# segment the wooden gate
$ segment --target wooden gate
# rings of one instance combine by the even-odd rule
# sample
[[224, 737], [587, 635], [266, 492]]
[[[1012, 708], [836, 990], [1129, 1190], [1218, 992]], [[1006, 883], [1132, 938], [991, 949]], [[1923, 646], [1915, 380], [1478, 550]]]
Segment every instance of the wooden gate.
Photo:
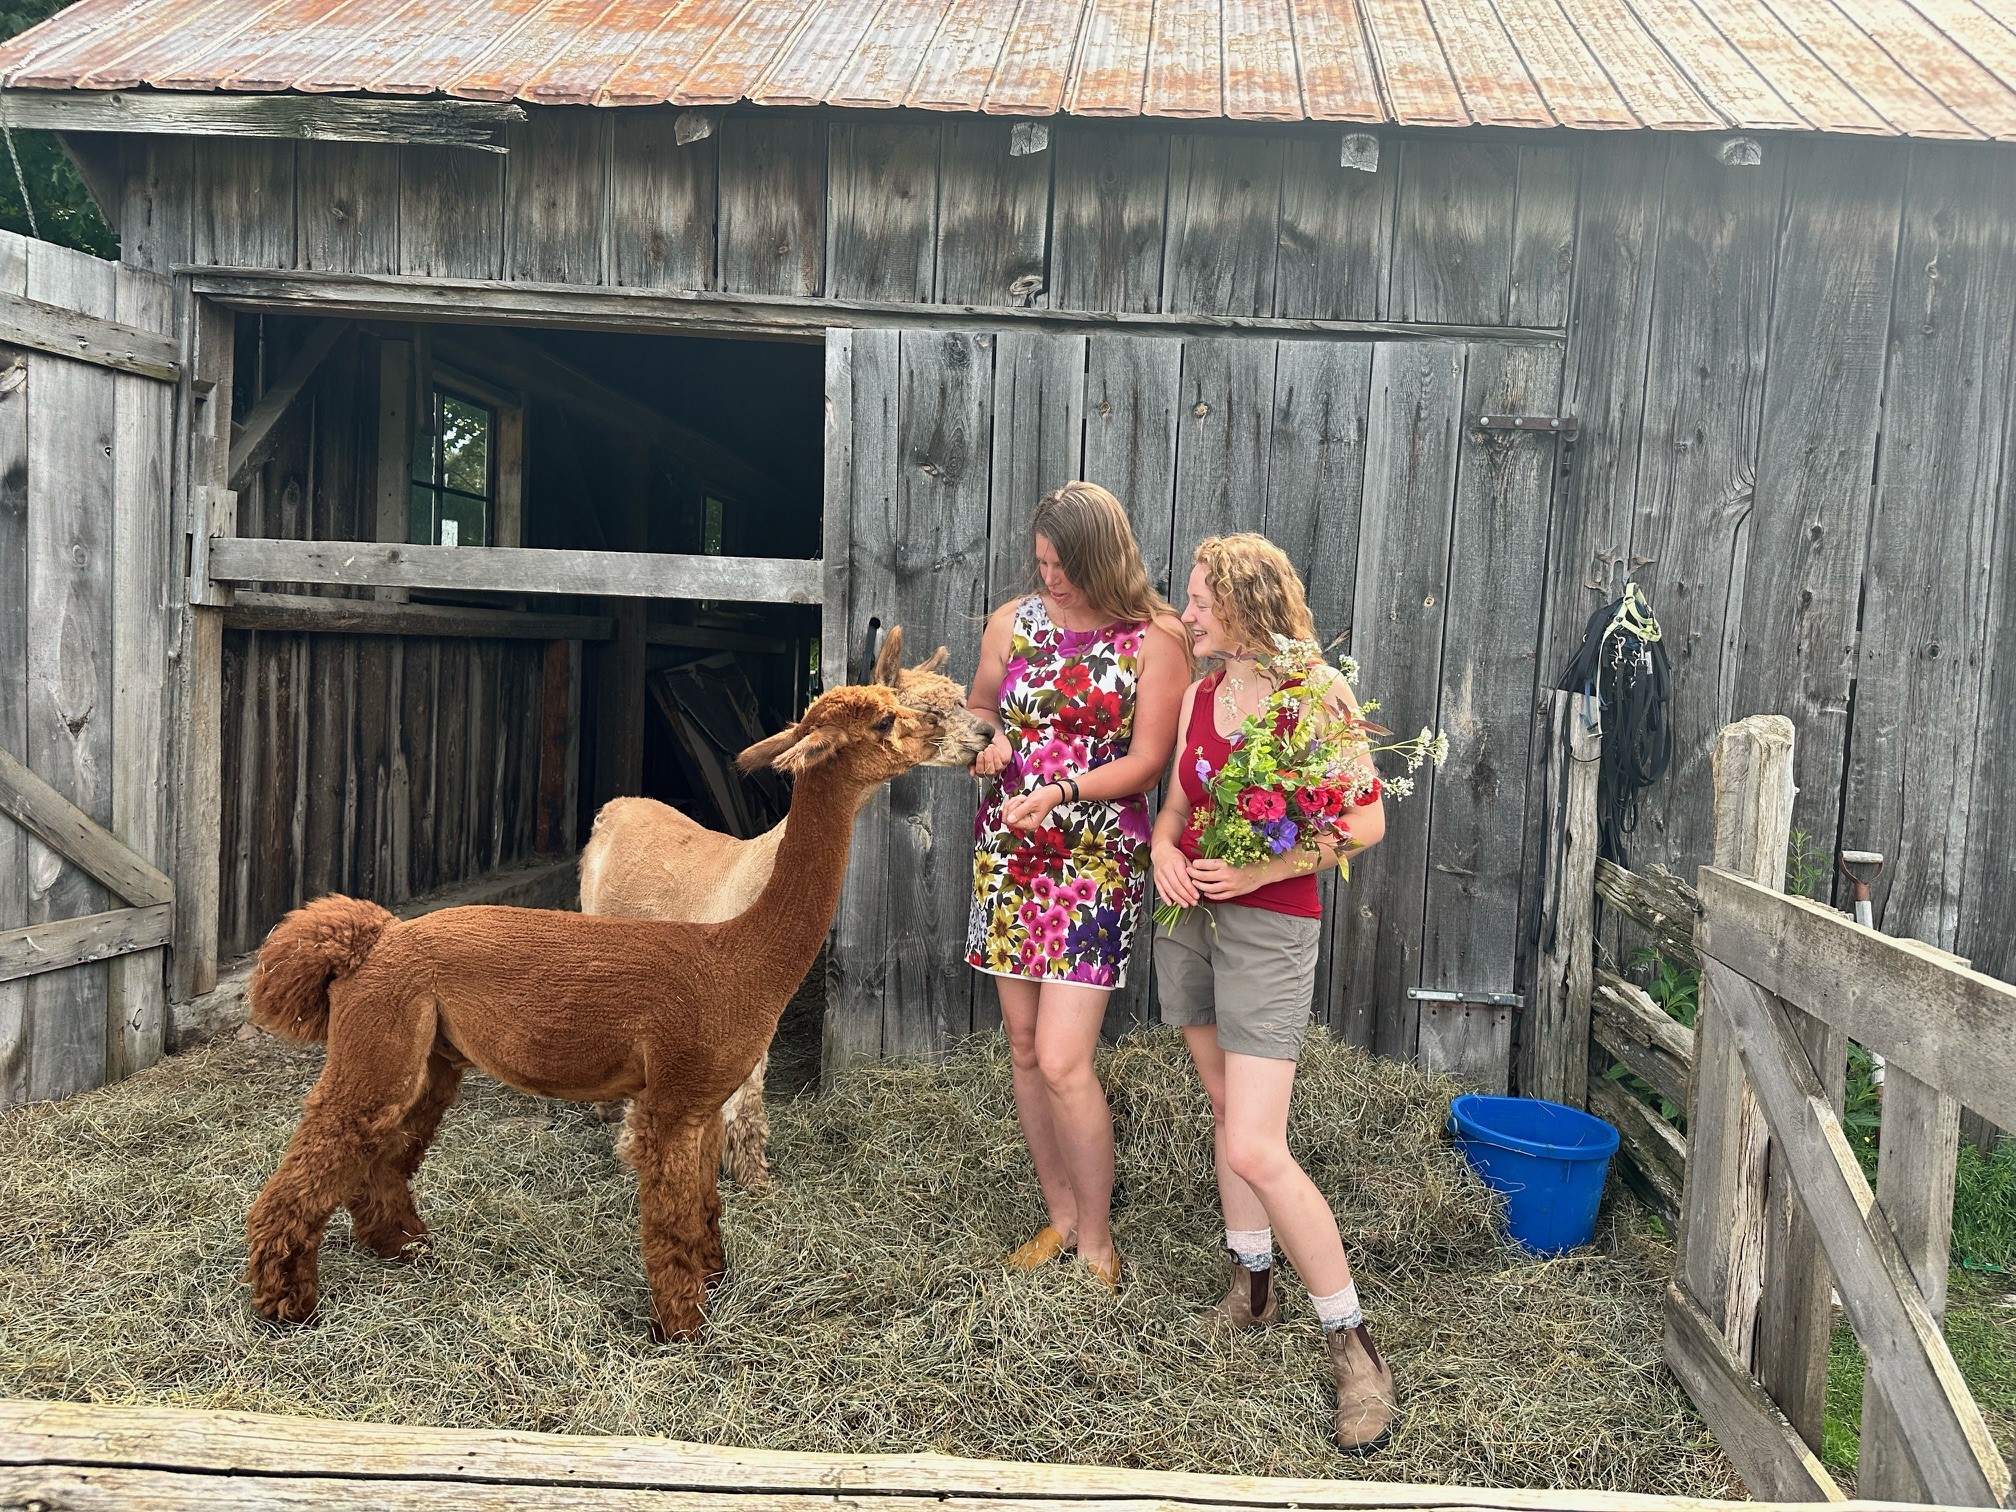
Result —
[[165, 708], [180, 585], [171, 539], [169, 477], [176, 385], [181, 375], [168, 280], [10, 233], [0, 233], [0, 1105], [65, 1096], [129, 1073], [161, 1054], [165, 1014], [163, 949], [170, 937]]
[[[1816, 1329], [1777, 1326], [1790, 1348], [1751, 1354], [1748, 1235], [1762, 1237], [1764, 1297], [1794, 1296], [1786, 1316], [1813, 1311], [1823, 1352], [1829, 1272], [1868, 1362], [1858, 1495], [1971, 1506], [2009, 1504], [2011, 1479], [1941, 1334], [1960, 1106], [1973, 1108], [2005, 1127], [2016, 1123], [2016, 988], [1973, 971], [1937, 948], [1867, 930], [1833, 910], [1714, 867], [1701, 869], [1702, 918], [1695, 937], [1703, 972], [1677, 1278], [1668, 1295], [1667, 1358], [1757, 1498], [1836, 1501], [1842, 1495], [1820, 1464], [1799, 1335]], [[1844, 1054], [1850, 1038], [1887, 1059], [1876, 1190], [1866, 1182], [1837, 1115]], [[1803, 1225], [1817, 1242], [1817, 1257], [1795, 1231]], [[1769, 1139], [1769, 1161], [1753, 1158], [1762, 1136]], [[1788, 1386], [1772, 1378], [1797, 1364]], [[1769, 1215], [1760, 1233], [1751, 1214]]]
[[[1029, 517], [1042, 493], [1076, 476], [1103, 483], [1126, 503], [1152, 577], [1181, 605], [1192, 546], [1207, 534], [1261, 530], [1286, 549], [1305, 578], [1319, 635], [1348, 631], [1390, 728], [1448, 730], [1453, 780], [1423, 784], [1386, 843], [1356, 863], [1346, 906], [1332, 908], [1315, 1014], [1352, 1042], [1503, 1090], [1507, 1078], [1531, 735], [1557, 447], [1547, 435], [1478, 426], [1480, 417], [1552, 414], [1560, 394], [1561, 349], [1535, 342], [1278, 340], [1271, 334], [1176, 336], [1028, 331], [829, 330], [826, 529], [844, 534], [851, 582], [828, 603], [828, 664], [861, 672], [879, 630], [900, 623], [914, 652], [947, 644], [955, 676], [970, 676], [987, 611], [1022, 588]], [[929, 1051], [995, 1022], [994, 1001], [963, 964], [971, 862], [972, 784], [946, 772], [907, 775], [877, 795], [861, 822], [832, 950], [825, 1066]], [[1151, 1017], [1145, 948], [1107, 1014], [1111, 1031]]]

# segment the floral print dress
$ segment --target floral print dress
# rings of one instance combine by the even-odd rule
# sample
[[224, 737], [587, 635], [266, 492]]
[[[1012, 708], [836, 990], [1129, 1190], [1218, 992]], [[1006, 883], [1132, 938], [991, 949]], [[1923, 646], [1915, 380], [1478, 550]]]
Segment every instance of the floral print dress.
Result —
[[1058, 804], [1035, 832], [1012, 830], [1001, 819], [1004, 801], [1056, 779], [1081, 775], [1126, 754], [1131, 742], [1136, 689], [1146, 624], [1116, 624], [1092, 631], [1066, 631], [1051, 620], [1039, 594], [1019, 603], [998, 702], [1012, 754], [1002, 772], [988, 783], [975, 823], [974, 893], [969, 923], [967, 963], [990, 975], [1122, 987], [1149, 874], [1150, 821], [1145, 796]]

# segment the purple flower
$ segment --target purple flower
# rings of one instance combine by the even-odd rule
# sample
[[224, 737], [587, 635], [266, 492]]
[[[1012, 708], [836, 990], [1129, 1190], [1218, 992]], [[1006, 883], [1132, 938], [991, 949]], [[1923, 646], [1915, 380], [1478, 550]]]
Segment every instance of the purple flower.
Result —
[[1102, 907], [1093, 910], [1070, 930], [1068, 948], [1074, 957], [1108, 961], [1117, 959], [1121, 941], [1121, 915], [1119, 909]]
[[1268, 823], [1265, 828], [1269, 850], [1276, 856], [1283, 854], [1297, 842], [1300, 832], [1296, 823], [1291, 819], [1284, 817]]

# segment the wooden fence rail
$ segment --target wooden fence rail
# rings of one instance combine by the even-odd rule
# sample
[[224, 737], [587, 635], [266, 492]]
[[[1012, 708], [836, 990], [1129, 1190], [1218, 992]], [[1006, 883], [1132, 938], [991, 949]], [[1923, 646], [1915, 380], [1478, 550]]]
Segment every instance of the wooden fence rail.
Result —
[[[1774, 1226], [1766, 1243], [1765, 1295], [1794, 1267], [1831, 1277], [1868, 1363], [1860, 1489], [1878, 1498], [1973, 1506], [2009, 1504], [2011, 1478], [1940, 1331], [1960, 1102], [2006, 1125], [2016, 1114], [2016, 988], [1971, 970], [1943, 951], [1878, 934], [1821, 905], [1784, 895], [1732, 871], [1702, 869], [1700, 1067], [1689, 1112], [1693, 1146], [1681, 1219], [1681, 1268], [1669, 1296], [1668, 1358], [1747, 1481], [1758, 1494], [1838, 1499], [1840, 1492], [1817, 1464], [1758, 1359], [1747, 1367], [1726, 1327], [1730, 1294], [1713, 1267], [1747, 1202], [1741, 1099], [1753, 1097], [1771, 1139], [1771, 1176], [1787, 1179], [1769, 1205], [1803, 1214], [1824, 1264], [1808, 1265], [1802, 1249]], [[1840, 1124], [1838, 1086], [1850, 1037], [1890, 1062], [1874, 1192]], [[1736, 1078], [1710, 1084], [1707, 1057], [1733, 1052]]]

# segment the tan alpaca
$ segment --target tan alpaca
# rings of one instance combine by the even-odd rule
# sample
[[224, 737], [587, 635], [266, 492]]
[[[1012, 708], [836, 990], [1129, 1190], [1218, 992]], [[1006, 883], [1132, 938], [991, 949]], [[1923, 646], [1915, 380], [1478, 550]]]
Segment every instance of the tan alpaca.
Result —
[[839, 687], [817, 700], [796, 726], [743, 752], [745, 770], [767, 762], [796, 781], [772, 879], [737, 919], [711, 924], [601, 918], [570, 912], [488, 907], [454, 908], [402, 923], [372, 903], [328, 896], [286, 916], [262, 946], [249, 997], [255, 1023], [293, 1040], [327, 1040], [327, 1060], [284, 1157], [247, 1217], [248, 1271], [255, 1311], [275, 1322], [306, 1322], [318, 1303], [317, 1250], [329, 1216], [347, 1205], [358, 1241], [390, 1259], [412, 1254], [427, 1241], [409, 1186], [464, 1071], [471, 1065], [528, 1094], [572, 1100], [632, 1099], [623, 1152], [639, 1173], [642, 1254], [660, 1337], [690, 1337], [701, 1325], [705, 1286], [724, 1269], [716, 1182], [723, 1103], [747, 1076], [832, 924], [861, 795], [934, 755], [940, 732], [938, 718], [903, 707], [888, 687]]
[[[601, 807], [580, 863], [580, 906], [583, 913], [618, 917], [715, 922], [734, 918], [749, 907], [771, 877], [786, 826], [744, 841], [704, 827], [668, 805], [645, 798], [617, 798]], [[885, 636], [871, 677], [875, 684], [893, 686], [904, 706], [939, 717], [941, 732], [935, 754], [922, 765], [964, 767], [973, 760], [972, 741], [983, 747], [993, 731], [966, 709], [966, 690], [939, 671], [949, 656], [944, 646], [915, 668], [902, 668], [903, 629], [895, 625]], [[723, 1107], [723, 1163], [729, 1175], [746, 1190], [762, 1190], [771, 1183], [767, 1160], [767, 1115], [763, 1098], [768, 1045], [747, 1078]], [[621, 1117], [620, 1104], [603, 1107], [604, 1117]]]

